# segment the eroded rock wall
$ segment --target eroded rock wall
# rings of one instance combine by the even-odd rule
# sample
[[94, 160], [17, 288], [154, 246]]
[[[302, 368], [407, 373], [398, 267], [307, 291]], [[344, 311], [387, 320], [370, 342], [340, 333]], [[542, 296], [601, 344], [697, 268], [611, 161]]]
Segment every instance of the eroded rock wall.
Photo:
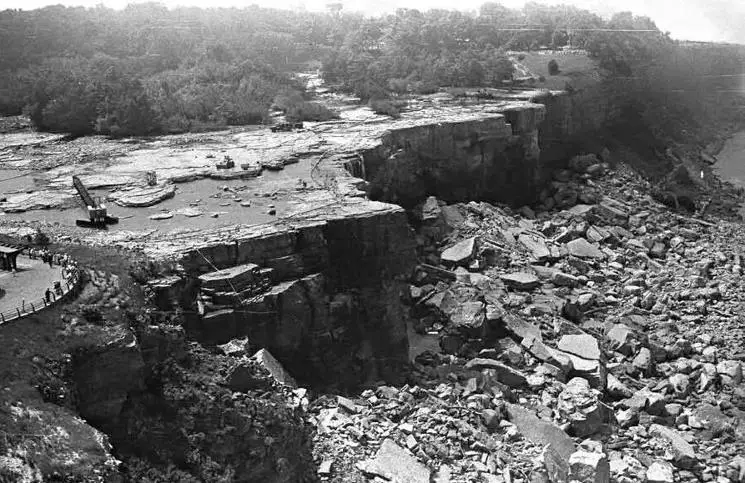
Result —
[[524, 102], [511, 104], [500, 112], [488, 114], [468, 120], [435, 123], [391, 130], [383, 135], [379, 145], [362, 153], [366, 178], [371, 184], [370, 197], [411, 207], [430, 194], [449, 201], [465, 201], [475, 199], [484, 199], [520, 204], [529, 202], [536, 192], [540, 177], [538, 138], [538, 127], [545, 115], [545, 108], [541, 105]]
[[[384, 379], [392, 381], [400, 379], [408, 357], [405, 313], [401, 304], [402, 281], [410, 275], [415, 262], [415, 243], [403, 209], [390, 205], [369, 202], [368, 208], [351, 214], [324, 215], [324, 221], [307, 221], [291, 227], [275, 227], [205, 244], [186, 251], [181, 255], [180, 264], [183, 269], [183, 285], [191, 294], [189, 305], [183, 307], [187, 312], [187, 330], [198, 339], [210, 344], [220, 344], [237, 337], [248, 336], [252, 345], [266, 348], [280, 360], [294, 376], [304, 382], [353, 386], [367, 380]], [[252, 263], [256, 280], [229, 281], [228, 293], [209, 290], [199, 280], [201, 274]]]
[[593, 86], [570, 92], [564, 91], [543, 92], [530, 100], [545, 106], [545, 119], [538, 127], [541, 164], [546, 172], [565, 166], [567, 161], [571, 156], [596, 147], [590, 144], [600, 131], [620, 115], [620, 101], [613, 98], [601, 83]]

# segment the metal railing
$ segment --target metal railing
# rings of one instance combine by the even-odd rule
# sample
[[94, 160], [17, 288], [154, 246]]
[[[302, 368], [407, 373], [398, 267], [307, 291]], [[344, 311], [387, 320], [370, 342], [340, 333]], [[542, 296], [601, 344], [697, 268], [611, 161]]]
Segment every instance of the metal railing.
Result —
[[58, 302], [76, 295], [81, 285], [82, 276], [79, 269], [75, 269], [71, 274], [68, 280], [60, 281], [59, 291], [54, 285], [48, 288], [50, 294], [49, 299], [45, 296], [30, 302], [25, 302], [21, 305], [9, 310], [0, 313], [0, 325], [15, 320], [31, 315], [54, 305]]

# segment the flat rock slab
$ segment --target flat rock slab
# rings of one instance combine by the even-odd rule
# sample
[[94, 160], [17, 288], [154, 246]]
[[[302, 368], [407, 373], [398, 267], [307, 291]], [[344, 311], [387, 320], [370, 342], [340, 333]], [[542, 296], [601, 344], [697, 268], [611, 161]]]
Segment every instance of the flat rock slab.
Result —
[[538, 261], [542, 261], [551, 258], [551, 253], [544, 239], [534, 235], [524, 233], [519, 235], [518, 242], [528, 249], [531, 252], [532, 258]]
[[162, 220], [169, 219], [173, 217], [173, 213], [169, 211], [170, 212], [157, 213], [149, 216], [149, 219], [154, 220]]
[[690, 468], [695, 465], [697, 459], [694, 448], [675, 430], [658, 424], [652, 424], [649, 429], [649, 435], [665, 440], [670, 445], [670, 449], [673, 455], [674, 463], [678, 467], [686, 469]]
[[361, 470], [366, 473], [379, 476], [392, 483], [430, 483], [430, 470], [428, 469], [407, 451], [399, 446], [390, 439], [385, 439], [374, 458], [366, 460], [359, 465]]
[[600, 349], [598, 345], [598, 341], [592, 336], [588, 334], [580, 334], [576, 335], [563, 335], [558, 344], [558, 348], [562, 351], [571, 354], [590, 360], [599, 360], [601, 355]]
[[598, 248], [583, 238], [578, 238], [567, 243], [566, 246], [569, 254], [580, 258], [601, 259], [605, 259], [605, 254]]
[[506, 365], [492, 359], [484, 358], [474, 358], [465, 365], [466, 369], [474, 369], [478, 370], [487, 369], [491, 369], [496, 372], [498, 381], [510, 387], [515, 388], [521, 387], [527, 385], [527, 379], [522, 373]]
[[176, 213], [187, 217], [195, 217], [200, 216], [204, 214], [203, 212], [197, 209], [193, 208], [184, 208], [177, 210]]
[[448, 264], [457, 265], [463, 265], [468, 263], [472, 259], [475, 254], [476, 248], [476, 237], [471, 237], [452, 246], [443, 251], [441, 255], [441, 261]]
[[539, 339], [532, 336], [528, 336], [522, 340], [522, 346], [536, 358], [548, 364], [550, 364], [560, 369], [563, 374], [566, 375], [573, 369], [571, 358], [566, 354], [558, 350], [552, 348], [546, 345]]
[[152, 206], [165, 200], [171, 198], [175, 195], [176, 187], [171, 183], [162, 185], [150, 187], [143, 187], [117, 191], [108, 196], [110, 199], [120, 206], [129, 207], [145, 207]]
[[555, 424], [540, 419], [531, 412], [516, 404], [506, 403], [508, 418], [517, 428], [524, 437], [533, 443], [540, 446], [548, 446], [547, 453], [544, 458], [546, 466], [550, 473], [557, 476], [550, 481], [567, 481], [569, 470], [569, 460], [576, 448], [572, 438]]
[[507, 312], [502, 317], [502, 321], [506, 329], [520, 340], [530, 337], [540, 340], [542, 340], [542, 336], [540, 327], [529, 322], [511, 313]]
[[509, 287], [523, 291], [528, 291], [540, 286], [540, 280], [536, 275], [526, 272], [518, 272], [510, 274], [503, 275], [499, 278]]
[[250, 358], [256, 361], [265, 368], [278, 383], [295, 388], [297, 384], [294, 379], [284, 368], [279, 361], [272, 356], [266, 349], [261, 349]]

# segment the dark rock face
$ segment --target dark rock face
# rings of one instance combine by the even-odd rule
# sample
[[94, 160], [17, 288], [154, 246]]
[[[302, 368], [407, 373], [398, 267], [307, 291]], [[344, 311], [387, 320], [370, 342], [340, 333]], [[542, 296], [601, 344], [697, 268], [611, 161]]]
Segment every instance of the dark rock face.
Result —
[[145, 366], [139, 346], [133, 333], [123, 328], [112, 336], [105, 343], [78, 354], [73, 358], [73, 371], [80, 414], [93, 425], [102, 429], [110, 428], [115, 425], [130, 392], [143, 388]]
[[[184, 254], [180, 263], [190, 276], [184, 285], [194, 287], [193, 294], [186, 307], [191, 311], [196, 304], [201, 314], [188, 317], [187, 329], [200, 340], [212, 344], [220, 344], [246, 335], [255, 347], [265, 347], [282, 362], [293, 376], [304, 382], [352, 386], [369, 379], [399, 380], [407, 361], [406, 315], [400, 300], [404, 287], [401, 280], [409, 276], [415, 263], [414, 239], [402, 209], [388, 205], [380, 205], [384, 209], [337, 217], [321, 222], [312, 222], [297, 228], [280, 230], [236, 240], [216, 242]], [[228, 271], [216, 273], [210, 265]]]
[[169, 359], [162, 361], [150, 379], [148, 391], [132, 394], [120, 418], [121, 423], [114, 433], [113, 442], [128, 465], [130, 481], [142, 481], [146, 478], [155, 481], [256, 481], [279, 482], [313, 481], [309, 434], [302, 418], [301, 406], [309, 404], [303, 392], [278, 384], [273, 375], [255, 358], [217, 356], [193, 344], [188, 353], [188, 364], [178, 364]]
[[545, 110], [542, 105], [526, 103], [502, 114], [495, 114], [489, 117], [412, 127], [390, 131], [384, 135], [379, 146], [364, 153], [366, 179], [371, 183], [371, 197], [411, 207], [431, 194], [448, 201], [482, 199], [507, 202], [518, 205], [530, 202], [537, 191], [539, 172], [538, 126], [543, 119]]

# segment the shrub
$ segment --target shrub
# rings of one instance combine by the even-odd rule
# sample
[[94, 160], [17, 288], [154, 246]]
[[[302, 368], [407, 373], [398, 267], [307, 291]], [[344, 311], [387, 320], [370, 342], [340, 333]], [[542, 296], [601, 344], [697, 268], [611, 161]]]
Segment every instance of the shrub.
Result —
[[302, 103], [296, 104], [290, 107], [285, 113], [286, 119], [290, 122], [313, 121], [327, 121], [333, 119], [339, 119], [339, 114], [316, 102], [303, 101]]
[[432, 94], [438, 92], [439, 88], [437, 85], [432, 82], [426, 81], [420, 81], [412, 83], [412, 89], [415, 93], [423, 95]]
[[391, 91], [400, 94], [406, 93], [408, 89], [409, 83], [406, 79], [402, 78], [392, 78], [388, 80], [388, 86]]
[[92, 324], [100, 324], [103, 320], [103, 316], [101, 312], [97, 306], [93, 305], [81, 305], [80, 310], [81, 316], [88, 322]]
[[520, 61], [521, 61], [525, 59], [526, 57], [526, 55], [524, 54], [519, 54], [517, 58], [519, 62]]
[[556, 60], [555, 59], [551, 59], [548, 63], [548, 69], [549, 75], [558, 75], [560, 72], [559, 66]]
[[42, 231], [38, 229], [34, 235], [33, 242], [36, 245], [44, 247], [48, 246], [50, 243], [50, 239], [48, 235]]
[[376, 114], [387, 115], [393, 118], [399, 118], [400, 116], [399, 104], [387, 99], [371, 99], [368, 105]]

